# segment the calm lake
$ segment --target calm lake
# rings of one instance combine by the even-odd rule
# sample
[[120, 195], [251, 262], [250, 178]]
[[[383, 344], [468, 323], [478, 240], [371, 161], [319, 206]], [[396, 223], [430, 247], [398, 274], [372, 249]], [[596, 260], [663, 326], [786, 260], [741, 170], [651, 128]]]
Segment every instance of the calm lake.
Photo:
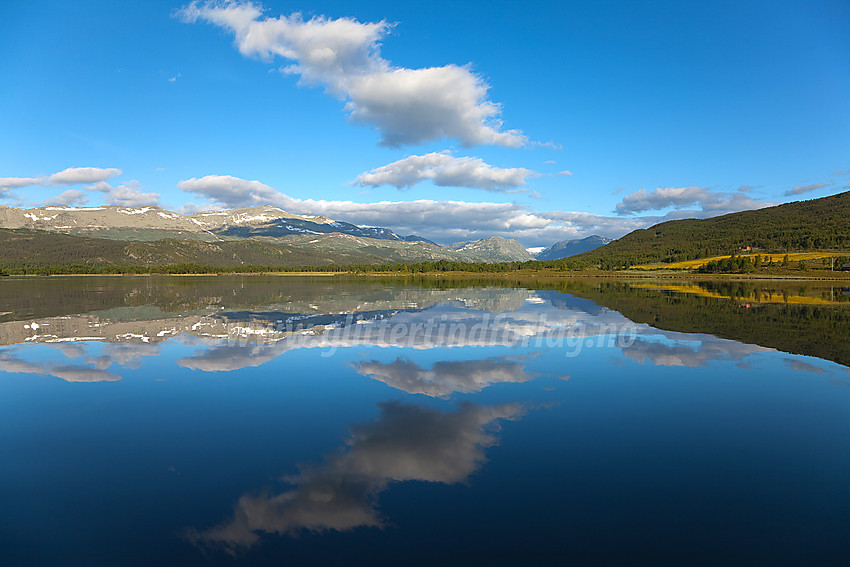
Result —
[[834, 282], [551, 281], [221, 276], [213, 277], [0, 278], [0, 564], [5, 566], [266, 565], [849, 565], [850, 535], [850, 289]]

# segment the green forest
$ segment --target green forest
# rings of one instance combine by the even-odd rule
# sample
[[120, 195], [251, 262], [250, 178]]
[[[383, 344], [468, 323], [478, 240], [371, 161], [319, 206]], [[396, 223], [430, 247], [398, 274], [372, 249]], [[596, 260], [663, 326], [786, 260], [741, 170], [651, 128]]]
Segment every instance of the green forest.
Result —
[[668, 263], [731, 254], [750, 247], [752, 252], [771, 253], [818, 251], [850, 251], [850, 191], [838, 195], [755, 210], [739, 212], [706, 219], [689, 219], [665, 222], [646, 229], [636, 230], [617, 240], [602, 247], [572, 258], [578, 265], [598, 265], [603, 269], [626, 267], [641, 264], [659, 262]]

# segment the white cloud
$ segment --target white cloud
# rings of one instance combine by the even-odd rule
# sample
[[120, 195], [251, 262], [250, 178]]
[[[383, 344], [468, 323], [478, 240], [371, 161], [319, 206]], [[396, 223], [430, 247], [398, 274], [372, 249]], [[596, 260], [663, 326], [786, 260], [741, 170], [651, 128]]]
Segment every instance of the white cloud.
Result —
[[86, 192], [81, 190], [69, 189], [57, 196], [48, 199], [42, 204], [49, 205], [63, 206], [80, 205], [85, 204], [88, 200]]
[[54, 185], [65, 185], [90, 184], [104, 181], [122, 174], [122, 170], [115, 168], [80, 167], [76, 168], [68, 168], [52, 175], [47, 178], [47, 184]]
[[819, 183], [815, 184], [801, 186], [796, 186], [789, 190], [784, 193], [785, 196], [793, 196], [802, 194], [810, 192], [827, 187], [829, 185], [825, 183]]
[[0, 195], [10, 190], [43, 183], [44, 178], [40, 177], [32, 178], [10, 177], [0, 178]]
[[159, 193], [146, 193], [142, 191], [140, 184], [136, 181], [129, 182], [115, 187], [105, 182], [100, 182], [86, 187], [87, 190], [100, 192], [105, 194], [104, 199], [105, 204], [130, 207], [137, 206], [141, 206], [158, 205], [160, 197]]
[[101, 186], [107, 180], [122, 174], [122, 170], [115, 168], [81, 167], [66, 169], [48, 176], [31, 177], [27, 178], [19, 177], [0, 178], [0, 193], [7, 190], [34, 185], [48, 186], [85, 184]]
[[295, 62], [283, 68], [284, 73], [299, 75], [301, 85], [323, 85], [328, 92], [343, 99], [351, 121], [375, 126], [382, 135], [381, 145], [395, 147], [453, 137], [466, 146], [489, 144], [517, 147], [527, 144], [527, 138], [518, 130], [501, 131], [500, 105], [487, 99], [488, 84], [466, 66], [450, 65], [417, 69], [395, 67], [380, 55], [380, 42], [393, 26], [388, 22], [362, 23], [350, 18], [331, 19], [319, 16], [306, 21], [297, 13], [276, 18], [263, 17], [261, 7], [250, 2], [208, 3], [192, 2], [176, 13], [185, 22], [205, 21], [230, 31], [241, 54], [247, 57], [254, 56], [269, 60], [279, 57]]
[[160, 194], [152, 192], [148, 193], [143, 191], [140, 184], [136, 181], [130, 181], [127, 183], [115, 187], [105, 182], [99, 182], [85, 188], [90, 190], [105, 193], [104, 201], [108, 204], [130, 207], [158, 205], [160, 200]]
[[186, 180], [178, 182], [178, 188], [186, 192], [193, 193], [211, 200], [223, 206], [237, 208], [268, 204], [277, 204], [287, 197], [273, 188], [258, 181], [251, 181], [228, 175], [210, 175], [203, 177]]
[[526, 137], [518, 130], [500, 131], [502, 124], [497, 118], [501, 111], [500, 106], [486, 99], [488, 85], [466, 67], [449, 65], [442, 67], [419, 69], [397, 69], [351, 80], [348, 96], [352, 99], [345, 105], [353, 121], [376, 125], [383, 137], [380, 144], [392, 147], [416, 144], [446, 138], [458, 139], [463, 146], [492, 145], [519, 147], [527, 143]]
[[651, 210], [658, 210], [670, 207], [681, 208], [698, 202], [706, 197], [708, 190], [695, 186], [678, 188], [658, 188], [650, 192], [645, 189], [626, 195], [616, 207], [616, 213], [621, 214], [631, 214]]
[[437, 186], [450, 187], [468, 187], [501, 192], [524, 185], [527, 177], [535, 175], [534, 171], [523, 168], [500, 168], [489, 165], [479, 158], [471, 157], [454, 157], [447, 151], [420, 155], [413, 155], [360, 175], [356, 179], [360, 186], [369, 186], [392, 185], [399, 189], [411, 187], [423, 181], [430, 180]]
[[159, 205], [160, 196], [158, 193], [150, 192], [143, 192], [137, 187], [130, 185], [119, 185], [107, 194], [106, 201], [109, 204], [131, 207], [155, 205]]
[[573, 174], [572, 172], [568, 170], [565, 170], [558, 173], [559, 176], [572, 176]]
[[185, 203], [176, 209], [176, 212], [182, 215], [192, 215], [201, 212], [213, 210], [219, 210], [224, 208], [219, 205], [206, 204], [206, 205], [194, 203]]
[[[82, 167], [74, 167], [46, 176], [26, 178], [0, 178], [0, 196], [12, 189], [33, 185], [50, 187], [74, 185], [86, 185], [85, 190], [103, 192], [108, 194], [107, 203], [120, 205], [141, 204], [155, 204], [159, 199], [159, 195], [155, 193], [142, 193], [137, 182], [133, 181], [115, 188], [105, 181], [123, 174], [121, 170], [116, 168]], [[57, 205], [68, 205], [83, 204], [88, 201], [83, 190], [67, 190], [62, 193], [46, 200], [40, 204]]]
[[[616, 205], [615, 212], [619, 215], [628, 215], [648, 211], [672, 208], [680, 211], [690, 206], [700, 206], [699, 210], [681, 211], [690, 216], [712, 216], [732, 212], [761, 208], [774, 205], [775, 203], [762, 202], [753, 199], [740, 192], [729, 193], [717, 192], [712, 192], [705, 188], [696, 186], [657, 188], [650, 192], [644, 189], [629, 194], [623, 197], [622, 201]], [[686, 218], [673, 213], [670, 218]]]

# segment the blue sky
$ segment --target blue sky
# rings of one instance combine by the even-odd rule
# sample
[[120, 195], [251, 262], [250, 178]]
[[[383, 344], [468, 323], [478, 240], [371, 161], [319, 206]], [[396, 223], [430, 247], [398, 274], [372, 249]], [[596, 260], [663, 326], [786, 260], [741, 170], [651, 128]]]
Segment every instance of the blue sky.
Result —
[[0, 204], [29, 207], [44, 205], [158, 205], [183, 212], [264, 204], [427, 236], [443, 242], [497, 235], [517, 237], [527, 247], [598, 233], [614, 237], [665, 219], [704, 216], [839, 193], [850, 185], [850, 3], [836, 0], [737, 2], [331, 2], [197, 3], [153, 1], [81, 2], [2, 2], [0, 16]]

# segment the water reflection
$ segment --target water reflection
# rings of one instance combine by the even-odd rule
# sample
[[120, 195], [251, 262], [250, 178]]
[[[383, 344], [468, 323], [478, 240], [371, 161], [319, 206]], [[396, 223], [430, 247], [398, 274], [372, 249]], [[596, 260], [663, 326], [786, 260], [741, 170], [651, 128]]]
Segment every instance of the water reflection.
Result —
[[196, 544], [219, 545], [231, 551], [257, 543], [261, 533], [296, 534], [302, 530], [321, 532], [327, 530], [344, 531], [359, 527], [381, 527], [387, 522], [378, 511], [379, 495], [394, 482], [417, 481], [450, 484], [463, 482], [485, 462], [485, 449], [498, 443], [499, 421], [519, 419], [526, 411], [518, 403], [488, 407], [468, 403], [448, 412], [400, 402], [386, 402], [379, 405], [380, 415], [374, 422], [352, 426], [343, 446], [326, 456], [324, 463], [300, 465], [298, 474], [282, 478], [292, 489], [277, 493], [256, 495], [246, 494], [239, 498], [230, 521], [205, 530], [188, 530], [187, 537]]
[[756, 353], [773, 351], [762, 347], [720, 339], [710, 336], [688, 335], [676, 333], [665, 333], [661, 335], [639, 337], [630, 345], [622, 349], [623, 356], [641, 364], [649, 363], [655, 366], [695, 367], [706, 366], [712, 361], [741, 361], [746, 357]]
[[827, 372], [825, 369], [821, 368], [809, 363], [800, 360], [794, 359], [785, 358], [784, 363], [789, 367], [795, 370], [807, 372], [817, 374], [823, 374]]
[[94, 365], [90, 366], [85, 364], [65, 364], [48, 361], [27, 361], [20, 357], [17, 351], [9, 349], [0, 351], [0, 371], [16, 373], [21, 373], [55, 377], [70, 382], [93, 382], [114, 381], [121, 380], [120, 376]]
[[[721, 286], [698, 285], [700, 293], [617, 282], [537, 281], [533, 290], [510, 283], [464, 288], [465, 283], [225, 278], [102, 279], [35, 282], [36, 300], [22, 288], [0, 298], [0, 410], [0, 440], [10, 466], [0, 468], [0, 493], [8, 511], [0, 549], [18, 544], [20, 564], [53, 565], [72, 554], [85, 564], [120, 564], [126, 556], [151, 565], [166, 557], [174, 564], [292, 563], [314, 564], [323, 547], [359, 551], [362, 563], [399, 556], [416, 544], [433, 552], [420, 563], [468, 563], [471, 556], [512, 563], [542, 563], [579, 549], [588, 563], [613, 540], [629, 551], [647, 545], [662, 559], [672, 533], [691, 549], [715, 549], [712, 564], [725, 564], [717, 541], [793, 542], [794, 548], [762, 544], [759, 556], [782, 557], [815, 536], [844, 545], [848, 516], [847, 406], [850, 371], [825, 361], [849, 362], [850, 311], [837, 303], [802, 305], [757, 303]], [[45, 530], [64, 538], [37, 561]], [[824, 290], [812, 287], [786, 295], [816, 298]], [[199, 553], [198, 548], [224, 548], [238, 557]], [[453, 555], [462, 539], [468, 555]], [[510, 562], [499, 554], [514, 546]], [[63, 299], [51, 304], [50, 289]], [[92, 382], [71, 387], [61, 381]]]
[[383, 363], [375, 360], [358, 362], [353, 364], [356, 371], [360, 374], [382, 382], [393, 388], [412, 394], [422, 394], [434, 397], [446, 397], [454, 393], [467, 393], [478, 392], [487, 387], [497, 383], [522, 383], [530, 380], [537, 375], [526, 370], [523, 364], [528, 357], [512, 357], [505, 356], [476, 360], [452, 361], [436, 361], [430, 369], [425, 369], [415, 362], [405, 358], [396, 358], [393, 362]]
[[62, 355], [67, 361], [46, 360], [37, 353], [30, 352], [21, 345], [0, 349], [0, 371], [13, 372], [51, 376], [70, 382], [92, 382], [115, 381], [122, 379], [119, 374], [108, 370], [115, 365], [125, 369], [139, 369], [146, 357], [157, 357], [160, 353], [159, 345], [132, 343], [105, 343], [100, 349], [99, 354], [90, 354], [89, 347], [94, 343], [64, 343], [50, 345], [57, 353]]
[[[620, 332], [630, 322], [682, 333], [700, 333], [850, 364], [850, 343], [834, 338], [850, 334], [850, 314], [840, 288], [821, 282], [763, 283], [700, 282], [680, 284], [562, 281], [536, 283], [539, 288], [554, 287], [560, 291], [510, 287], [431, 287], [406, 283], [299, 278], [108, 278], [15, 280], [2, 282], [0, 305], [0, 345], [91, 341], [158, 344], [171, 337], [189, 335], [226, 342], [183, 362], [187, 367], [205, 370], [231, 370], [256, 365], [296, 348], [322, 348], [332, 355], [333, 349], [362, 345], [429, 349], [460, 346], [517, 346], [539, 338], [538, 345], [567, 346], [576, 352], [580, 338]], [[772, 302], [801, 298], [798, 305]]]
[[[277, 303], [256, 305], [256, 291], [240, 297], [244, 285], [217, 297], [208, 291], [195, 311], [167, 312], [176, 301], [166, 285], [159, 305], [131, 305], [86, 313], [0, 322], [0, 342], [8, 345], [45, 343], [53, 345], [69, 359], [64, 362], [32, 360], [16, 350], [2, 352], [0, 367], [6, 371], [45, 375], [76, 381], [112, 381], [120, 379], [120, 369], [139, 369], [145, 357], [156, 358], [164, 341], [174, 340], [195, 348], [194, 353], [178, 358], [178, 367], [207, 372], [229, 372], [261, 366], [293, 350], [318, 349], [325, 358], [344, 348], [365, 347], [424, 350], [478, 346], [558, 350], [573, 358], [589, 347], [618, 347], [629, 360], [661, 366], [698, 367], [713, 361], [741, 361], [745, 356], [774, 347], [796, 353], [811, 353], [840, 362], [850, 355], [846, 341], [832, 340], [846, 328], [850, 333], [850, 315], [843, 309], [762, 305], [744, 311], [734, 302], [684, 294], [669, 302], [670, 289], [646, 284], [579, 283], [561, 284], [573, 294], [545, 290], [533, 291], [521, 288], [431, 289], [359, 284], [334, 295], [332, 286], [294, 286], [298, 293], [266, 290], [260, 300], [277, 299]], [[486, 354], [478, 359], [434, 363], [430, 369], [402, 355], [394, 361], [359, 361], [356, 371], [406, 392], [442, 397], [455, 393], [473, 393], [499, 382], [525, 382], [531, 377], [517, 360], [497, 360]], [[711, 335], [736, 336], [752, 331], [745, 342], [725, 340]], [[87, 354], [86, 344], [105, 343], [98, 354]], [[124, 301], [136, 303], [138, 294], [127, 293]], [[704, 291], [711, 286], [691, 286]]]

